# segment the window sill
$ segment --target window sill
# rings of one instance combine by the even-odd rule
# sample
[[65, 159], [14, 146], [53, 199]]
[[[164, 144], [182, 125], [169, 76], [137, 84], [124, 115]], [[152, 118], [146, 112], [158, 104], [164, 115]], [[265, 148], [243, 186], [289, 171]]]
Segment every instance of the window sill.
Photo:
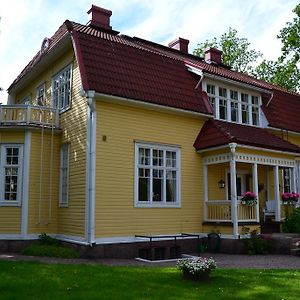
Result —
[[21, 207], [21, 203], [20, 202], [12, 201], [0, 201], [0, 206], [5, 207]]
[[59, 204], [59, 208], [68, 208], [68, 204]]
[[62, 113], [66, 112], [71, 109], [71, 106], [69, 106], [63, 109], [61, 109], [59, 110], [59, 114], [64, 114]]
[[181, 204], [177, 202], [175, 203], [170, 204], [164, 203], [150, 203], [136, 202], [135, 204], [135, 208], [181, 208]]

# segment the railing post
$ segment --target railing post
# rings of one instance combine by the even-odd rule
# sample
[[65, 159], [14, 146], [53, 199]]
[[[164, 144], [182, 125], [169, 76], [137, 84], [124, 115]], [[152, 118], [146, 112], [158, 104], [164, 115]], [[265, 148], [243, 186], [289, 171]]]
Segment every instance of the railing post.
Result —
[[31, 106], [29, 105], [27, 105], [26, 110], [26, 124], [29, 125], [31, 120]]
[[0, 122], [1, 124], [3, 120], [2, 113], [2, 105], [0, 105]]

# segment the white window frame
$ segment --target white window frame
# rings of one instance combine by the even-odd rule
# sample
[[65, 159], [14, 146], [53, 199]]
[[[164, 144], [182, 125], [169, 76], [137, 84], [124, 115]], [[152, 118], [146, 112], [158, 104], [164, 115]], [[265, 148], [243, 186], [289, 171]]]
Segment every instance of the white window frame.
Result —
[[[68, 143], [64, 143], [66, 144], [62, 144], [60, 151], [60, 180], [59, 199], [59, 207], [68, 207], [69, 201], [69, 172], [70, 152], [70, 144]], [[65, 183], [66, 191], [66, 199], [63, 199], [63, 172], [66, 167], [67, 176], [66, 174], [66, 185]], [[64, 153], [65, 149], [67, 153], [67, 161], [66, 166], [63, 166], [63, 159]]]
[[20, 100], [19, 99], [19, 104], [30, 105], [31, 101], [31, 95], [29, 94], [23, 98]]
[[[72, 63], [71, 63], [67, 65], [53, 76], [52, 79], [52, 107], [58, 109], [59, 109], [60, 113], [62, 113], [67, 110], [71, 108], [72, 92], [72, 82], [73, 68]], [[69, 70], [70, 72], [70, 77], [69, 81], [70, 85], [70, 92], [68, 105], [65, 104], [65, 102], [61, 108], [60, 105], [60, 100], [58, 99], [56, 104], [54, 101], [55, 90], [54, 85], [55, 85], [55, 81], [59, 76]]]
[[[1, 155], [0, 160], [0, 206], [19, 206], [21, 205], [21, 201], [23, 184], [23, 146], [22, 144], [2, 144], [0, 147], [1, 152], [0, 150]], [[17, 199], [15, 200], [4, 200], [5, 194], [5, 168], [10, 168], [8, 167], [17, 168], [18, 168], [18, 173], [17, 194]], [[6, 160], [6, 149], [9, 148], [17, 148], [19, 149], [18, 160], [18, 164], [16, 165], [7, 165]]]
[[[215, 95], [207, 93], [209, 98], [214, 97], [215, 99], [215, 107], [214, 114], [215, 118], [224, 121], [257, 127], [261, 127], [262, 125], [261, 107], [262, 103], [261, 95], [257, 92], [251, 90], [245, 89], [241, 89], [240, 87], [232, 85], [228, 85], [227, 83], [223, 83], [218, 81], [214, 82], [215, 81], [206, 80], [203, 85], [206, 92], [207, 92], [209, 86], [214, 86], [216, 91]], [[224, 97], [219, 97], [219, 88], [223, 88], [227, 90], [227, 105], [226, 103], [227, 111], [227, 115], [226, 120], [220, 119], [219, 110], [219, 104], [220, 100], [224, 101]], [[242, 123], [242, 104], [246, 104], [241, 101], [241, 94], [248, 94], [248, 102], [246, 103], [247, 107], [247, 115], [249, 123]], [[237, 121], [231, 121], [231, 102], [238, 103], [238, 115]], [[258, 108], [258, 125], [253, 124], [252, 115], [252, 107]], [[230, 94], [230, 90], [238, 92], [238, 100], [231, 99]], [[258, 97], [258, 105], [254, 105], [252, 102], [252, 97]]]
[[[171, 146], [160, 144], [154, 144], [135, 142], [135, 162], [134, 195], [134, 207], [149, 207], [151, 208], [156, 207], [181, 208], [181, 151], [180, 147], [176, 146]], [[163, 201], [153, 201], [152, 197], [153, 175], [153, 169], [158, 169], [165, 170], [176, 171], [176, 198], [177, 198], [175, 202], [166, 202], [166, 189], [165, 185], [166, 179], [166, 172], [164, 172], [164, 197]], [[150, 201], [139, 201], [139, 188], [138, 190], [139, 182], [139, 167], [144, 168], [150, 168]], [[164, 158], [166, 151], [171, 151], [176, 153], [176, 167], [166, 167], [166, 159], [164, 159], [164, 165], [160, 167], [153, 167], [152, 162], [152, 156], [153, 150], [160, 150], [164, 151]], [[139, 164], [139, 148], [145, 148], [150, 149], [150, 165], [145, 166]]]

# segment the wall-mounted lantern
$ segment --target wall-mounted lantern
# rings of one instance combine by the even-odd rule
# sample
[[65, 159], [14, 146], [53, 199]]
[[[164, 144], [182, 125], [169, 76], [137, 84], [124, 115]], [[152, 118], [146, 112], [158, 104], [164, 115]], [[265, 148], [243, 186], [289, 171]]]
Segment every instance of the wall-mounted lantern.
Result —
[[224, 189], [225, 187], [225, 182], [222, 178], [219, 182], [218, 180], [218, 186], [220, 189]]

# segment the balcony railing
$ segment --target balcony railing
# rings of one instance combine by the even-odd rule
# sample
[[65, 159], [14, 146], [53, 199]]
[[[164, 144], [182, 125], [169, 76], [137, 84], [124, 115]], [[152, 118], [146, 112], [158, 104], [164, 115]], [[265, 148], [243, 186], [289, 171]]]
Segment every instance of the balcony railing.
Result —
[[[231, 201], [217, 200], [206, 201], [206, 217], [207, 221], [222, 222], [232, 222], [231, 211]], [[237, 206], [238, 204], [237, 210], [238, 208], [238, 221], [257, 221], [256, 208], [256, 206], [251, 206], [241, 205], [240, 201], [238, 201]]]
[[49, 127], [54, 127], [59, 128], [59, 114], [58, 110], [53, 108], [41, 106], [23, 105], [0, 105], [0, 125], [37, 125]]

